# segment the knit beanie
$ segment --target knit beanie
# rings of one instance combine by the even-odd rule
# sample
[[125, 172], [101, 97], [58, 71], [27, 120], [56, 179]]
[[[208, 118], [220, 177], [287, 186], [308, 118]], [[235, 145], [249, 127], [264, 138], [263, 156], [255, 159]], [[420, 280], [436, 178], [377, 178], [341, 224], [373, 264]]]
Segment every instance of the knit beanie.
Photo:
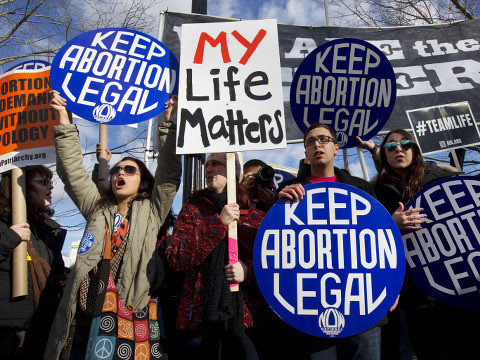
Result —
[[[239, 152], [235, 152], [235, 168], [236, 180], [239, 181], [243, 176], [243, 168], [242, 170], [243, 162], [243, 158], [241, 153]], [[226, 167], [226, 153], [211, 153], [208, 157], [206, 161], [206, 164], [210, 161], [214, 160], [219, 162], [225, 165]]]

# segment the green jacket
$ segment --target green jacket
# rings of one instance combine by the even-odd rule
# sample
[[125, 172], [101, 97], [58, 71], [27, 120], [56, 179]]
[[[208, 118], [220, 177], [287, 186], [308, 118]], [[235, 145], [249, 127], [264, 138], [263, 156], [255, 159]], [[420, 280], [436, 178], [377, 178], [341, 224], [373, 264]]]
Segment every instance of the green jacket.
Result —
[[[74, 124], [54, 126], [54, 136], [57, 158], [57, 172], [64, 184], [66, 192], [74, 202], [87, 222], [84, 234], [90, 233], [89, 237], [93, 237], [93, 243], [87, 251], [78, 254], [74, 268], [71, 273], [51, 330], [45, 354], [45, 360], [58, 359], [63, 348], [68, 345], [69, 331], [75, 314], [81, 281], [99, 262], [103, 256], [105, 243], [105, 223], [113, 230], [114, 217], [117, 207], [115, 206], [93, 213], [94, 204], [100, 197], [96, 184], [92, 181], [83, 166], [82, 152], [76, 127]], [[175, 123], [162, 123], [159, 127], [159, 137], [158, 162], [155, 174], [155, 187], [150, 199], [133, 201], [128, 239], [118, 276], [117, 287], [119, 294], [126, 305], [130, 305], [136, 310], [146, 306], [150, 298], [149, 292], [151, 283], [155, 283], [155, 274], [152, 257], [155, 251], [158, 232], [170, 209], [180, 183], [181, 169], [180, 157], [175, 155]]]

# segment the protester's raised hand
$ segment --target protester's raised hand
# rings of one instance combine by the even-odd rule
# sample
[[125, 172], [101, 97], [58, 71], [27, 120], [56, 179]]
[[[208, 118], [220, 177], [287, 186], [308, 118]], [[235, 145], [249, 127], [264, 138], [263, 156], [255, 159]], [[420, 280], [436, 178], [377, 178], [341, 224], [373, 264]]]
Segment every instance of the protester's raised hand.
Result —
[[399, 206], [396, 211], [391, 215], [400, 230], [416, 230], [421, 229], [421, 224], [427, 221], [425, 214], [421, 214], [419, 213], [425, 209], [421, 208], [414, 208], [404, 211], [404, 205], [399, 201]]
[[27, 223], [20, 223], [18, 224], [13, 225], [9, 228], [11, 229], [15, 232], [16, 232], [19, 237], [24, 241], [30, 241], [31, 231], [29, 228], [31, 226]]
[[51, 90], [50, 93], [52, 97], [51, 101], [50, 102], [50, 106], [56, 111], [58, 115], [60, 120], [59, 124], [68, 124], [72, 123], [72, 117], [71, 112], [66, 109], [66, 99], [60, 96], [59, 92], [55, 90]]
[[305, 196], [305, 191], [302, 185], [300, 184], [293, 184], [285, 187], [278, 193], [279, 198], [284, 198], [297, 202], [303, 199], [304, 194]]
[[[97, 162], [98, 162], [100, 155], [103, 149], [102, 148], [100, 143], [97, 143], [96, 146], [96, 154]], [[112, 154], [110, 150], [106, 149], [105, 150], [107, 155], [106, 159], [108, 163], [111, 160]]]
[[234, 203], [231, 203], [224, 206], [221, 212], [220, 217], [223, 223], [228, 226], [232, 221], [240, 219], [239, 218], [240, 214], [240, 210], [238, 204]]
[[224, 270], [227, 281], [233, 283], [240, 283], [244, 281], [246, 277], [247, 269], [246, 265], [240, 260], [239, 261], [233, 264], [229, 264], [224, 267]]
[[372, 151], [375, 147], [376, 144], [375, 144], [373, 140], [368, 140], [364, 141], [358, 136], [356, 136], [356, 139], [359, 144], [357, 147], [370, 151]]
[[163, 114], [164, 116], [164, 121], [167, 122], [173, 122], [173, 119], [178, 107], [178, 97], [174, 94], [165, 104], [165, 109], [166, 109]]

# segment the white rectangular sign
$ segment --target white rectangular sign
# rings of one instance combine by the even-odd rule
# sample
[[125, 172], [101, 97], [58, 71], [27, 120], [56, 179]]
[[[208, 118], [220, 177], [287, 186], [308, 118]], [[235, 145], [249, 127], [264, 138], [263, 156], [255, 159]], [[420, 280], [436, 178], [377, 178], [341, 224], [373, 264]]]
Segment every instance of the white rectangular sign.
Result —
[[183, 154], [272, 149], [286, 147], [286, 136], [278, 41], [277, 25], [276, 20], [260, 20], [219, 23], [183, 24], [182, 32], [179, 89], [179, 110], [177, 124], [177, 154]]

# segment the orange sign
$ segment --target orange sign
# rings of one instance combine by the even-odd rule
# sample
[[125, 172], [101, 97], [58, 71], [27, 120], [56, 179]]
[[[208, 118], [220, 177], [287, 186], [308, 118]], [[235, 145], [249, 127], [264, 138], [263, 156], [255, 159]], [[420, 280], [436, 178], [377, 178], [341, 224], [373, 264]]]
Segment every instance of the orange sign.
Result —
[[10, 72], [0, 78], [0, 155], [8, 154], [15, 151], [46, 147], [53, 145], [53, 134], [52, 127], [58, 124], [55, 112], [49, 105], [51, 85], [50, 84], [50, 69], [39, 71], [28, 71]]

